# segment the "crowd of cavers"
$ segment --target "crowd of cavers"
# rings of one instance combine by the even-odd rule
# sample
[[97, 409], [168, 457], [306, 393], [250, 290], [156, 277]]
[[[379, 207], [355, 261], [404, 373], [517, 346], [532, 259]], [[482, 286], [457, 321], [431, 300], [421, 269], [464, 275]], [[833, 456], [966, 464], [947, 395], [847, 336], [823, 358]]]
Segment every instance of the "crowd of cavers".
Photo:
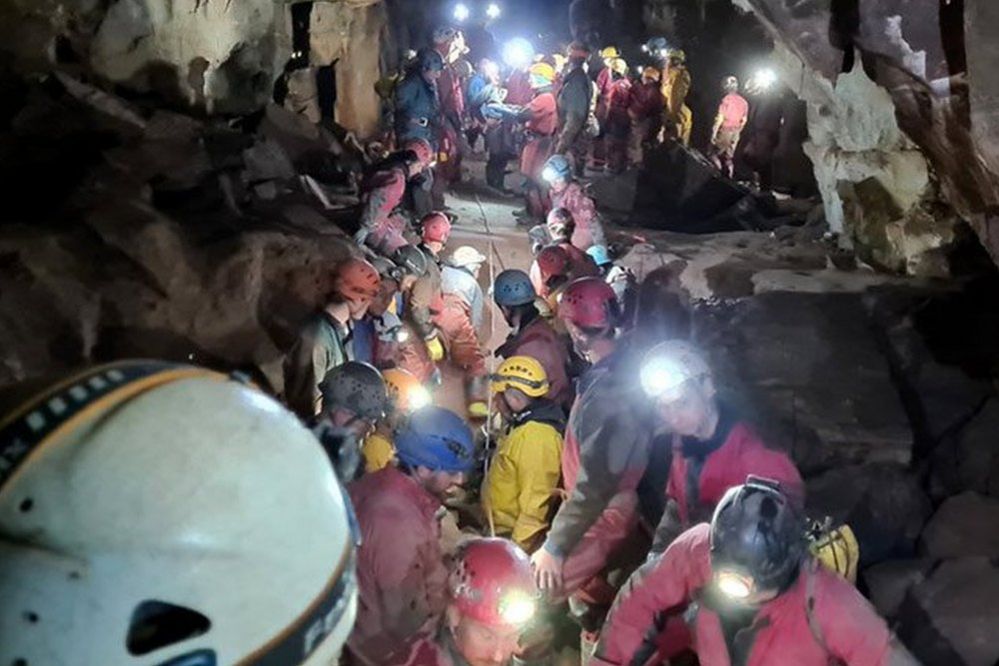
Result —
[[[449, 247], [452, 221], [442, 210], [416, 211], [421, 192], [433, 200], [434, 162], [445, 157], [448, 136], [433, 129], [450, 115], [414, 116], [401, 106], [394, 115], [401, 148], [368, 175], [356, 256], [338, 265], [326, 307], [309, 322], [285, 362], [286, 401], [304, 421], [347, 433], [329, 453], [353, 503], [360, 534], [357, 569], [361, 603], [345, 657], [351, 664], [439, 666], [545, 663], [555, 646], [557, 620], [572, 617], [580, 627], [583, 660], [595, 664], [656, 664], [693, 653], [702, 664], [906, 664], [913, 660], [854, 586], [857, 546], [849, 530], [818, 529], [804, 519], [805, 484], [791, 458], [762, 440], [732, 406], [722, 401], [710, 362], [689, 338], [680, 305], [644, 302], [630, 272], [612, 262], [596, 207], [575, 176], [571, 142], [561, 142], [568, 123], [553, 110], [541, 138], [568, 152], [549, 155], [549, 144], [524, 147], [545, 225], [531, 234], [537, 256], [530, 271], [503, 270], [488, 284], [488, 294], [511, 330], [499, 348], [486, 350], [481, 337], [485, 299], [479, 276], [488, 258], [471, 246]], [[444, 39], [442, 49], [420, 53], [419, 79], [400, 82], [397, 97], [431, 101], [450, 46]], [[466, 414], [434, 405], [444, 367], [456, 369], [465, 380]], [[459, 510], [471, 535], [451, 554], [441, 546], [441, 515], [449, 509]], [[550, 65], [527, 69], [538, 104], [524, 108], [555, 109]], [[585, 55], [571, 50], [560, 88], [564, 95]]]
[[[394, 120], [398, 149], [366, 175], [355, 255], [337, 264], [324, 307], [307, 322], [285, 360], [285, 401], [297, 420], [237, 382], [206, 371], [147, 363], [115, 366], [62, 383], [6, 420], [0, 431], [0, 497], [5, 545], [0, 587], [17, 617], [3, 614], [1, 656], [28, 664], [27, 654], [60, 655], [60, 663], [116, 663], [125, 643], [131, 656], [169, 651], [167, 663], [330, 663], [344, 640], [346, 663], [381, 666], [497, 666], [550, 660], [560, 619], [570, 617], [580, 626], [582, 660], [594, 664], [647, 664], [693, 654], [704, 666], [881, 665], [915, 663], [855, 587], [856, 545], [848, 530], [817, 530], [804, 518], [805, 487], [792, 459], [760, 438], [733, 407], [719, 398], [719, 382], [706, 357], [690, 339], [683, 308], [612, 262], [596, 207], [575, 176], [587, 153], [576, 152], [580, 120], [556, 100], [569, 100], [587, 52], [573, 44], [561, 79], [547, 62], [526, 66], [523, 107], [513, 115], [530, 129], [522, 157], [544, 225], [531, 271], [503, 270], [490, 282], [488, 294], [511, 330], [497, 350], [485, 350], [481, 337], [486, 301], [479, 275], [488, 258], [471, 246], [449, 247], [453, 220], [434, 206], [434, 181], [463, 122], [444, 101], [462, 95], [445, 77], [458, 34], [444, 30], [435, 34], [436, 49], [421, 52], [416, 76], [398, 82]], [[465, 378], [466, 414], [435, 406], [441, 369], [449, 366]], [[330, 469], [347, 488], [356, 535], [357, 616], [350, 624], [349, 525]], [[449, 509], [460, 510], [469, 535], [448, 553], [441, 542], [441, 517]], [[64, 602], [54, 623], [33, 607], [56, 597]], [[302, 421], [318, 434], [332, 467], [313, 450]], [[212, 650], [184, 648], [200, 635], [210, 637]], [[72, 509], [74, 520], [54, 519], [53, 504]], [[235, 603], [260, 592], [263, 604]], [[580, 83], [580, 109], [590, 103]], [[608, 151], [616, 139], [608, 124]]]

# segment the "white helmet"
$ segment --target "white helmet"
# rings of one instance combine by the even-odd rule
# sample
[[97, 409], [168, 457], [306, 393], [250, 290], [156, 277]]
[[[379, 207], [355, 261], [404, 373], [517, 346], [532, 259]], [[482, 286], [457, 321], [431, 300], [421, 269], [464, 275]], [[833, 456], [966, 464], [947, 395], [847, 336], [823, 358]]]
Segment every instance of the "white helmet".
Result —
[[471, 246], [460, 246], [453, 252], [450, 260], [450, 264], [455, 267], [471, 267], [476, 265], [480, 265], [486, 261], [487, 257], [482, 254], [475, 248]]
[[688, 381], [711, 376], [712, 372], [703, 352], [693, 345], [683, 340], [668, 340], [657, 345], [648, 352], [643, 360], [640, 375], [640, 382], [647, 395], [660, 401], [671, 402], [682, 396], [684, 387]]
[[195, 368], [154, 362], [124, 362], [99, 368], [60, 382], [0, 420], [0, 664], [131, 664], [203, 666], [218, 664], [333, 664], [352, 626], [357, 602], [349, 507], [320, 444], [287, 410], [265, 395], [225, 376]]

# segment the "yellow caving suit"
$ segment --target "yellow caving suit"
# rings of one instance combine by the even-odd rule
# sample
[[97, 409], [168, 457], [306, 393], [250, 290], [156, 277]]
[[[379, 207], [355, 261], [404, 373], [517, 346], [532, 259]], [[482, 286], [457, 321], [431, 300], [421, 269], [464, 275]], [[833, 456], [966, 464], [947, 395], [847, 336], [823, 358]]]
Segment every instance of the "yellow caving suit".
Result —
[[666, 67], [663, 72], [661, 90], [665, 100], [664, 119], [664, 132], [665, 138], [677, 138], [685, 145], [689, 145], [692, 126], [692, 112], [685, 102], [691, 86], [691, 76], [685, 65], [676, 67]]
[[546, 400], [538, 400], [529, 411], [519, 415], [508, 434], [501, 439], [483, 488], [482, 498], [484, 510], [491, 515], [497, 535], [508, 537], [529, 552], [539, 545], [550, 524], [561, 473], [561, 457], [563, 445], [564, 415], [560, 407]]
[[395, 451], [393, 442], [391, 438], [391, 432], [386, 432], [379, 428], [365, 439], [362, 445], [362, 453], [364, 460], [365, 473], [373, 473], [391, 465], [395, 459]]

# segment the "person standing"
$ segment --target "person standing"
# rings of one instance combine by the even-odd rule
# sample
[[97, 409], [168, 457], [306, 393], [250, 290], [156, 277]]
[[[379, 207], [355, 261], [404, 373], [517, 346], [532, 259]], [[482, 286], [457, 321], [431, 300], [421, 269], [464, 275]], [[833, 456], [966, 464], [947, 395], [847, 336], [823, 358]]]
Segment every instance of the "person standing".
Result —
[[745, 98], [739, 94], [739, 80], [734, 76], [727, 76], [723, 83], [723, 89], [726, 94], [721, 101], [713, 127], [711, 140], [712, 152], [712, 159], [715, 164], [724, 175], [730, 178], [734, 177], [734, 156], [739, 143], [742, 131], [748, 121], [749, 105]]
[[618, 174], [624, 171], [627, 163], [627, 151], [631, 130], [631, 119], [629, 111], [632, 100], [632, 84], [628, 74], [628, 67], [626, 61], [621, 58], [614, 58], [611, 64], [612, 74], [610, 88], [605, 135], [608, 171], [613, 174]]
[[[444, 69], [444, 61], [438, 52], [432, 49], [423, 49], [418, 54], [416, 64], [395, 89], [395, 112], [394, 116], [396, 140], [401, 146], [411, 139], [422, 139], [431, 145], [434, 156], [431, 161], [436, 163], [436, 153], [439, 149], [439, 135], [441, 127], [441, 111], [438, 84]], [[434, 208], [431, 194], [433, 186], [433, 171], [428, 169], [423, 174], [412, 193], [414, 209], [417, 215], [427, 214]]]
[[640, 83], [633, 87], [628, 112], [631, 122], [631, 128], [628, 159], [632, 166], [642, 166], [647, 150], [654, 146], [661, 127], [662, 113], [665, 103], [660, 86], [660, 71], [653, 67], [644, 67]]
[[593, 95], [593, 86], [586, 69], [586, 62], [590, 54], [585, 45], [579, 42], [573, 42], [568, 49], [567, 71], [560, 87], [557, 102], [559, 131], [554, 150], [556, 154], [570, 156], [573, 161], [573, 171], [577, 177], [583, 175], [587, 153], [586, 129]]
[[558, 115], [555, 96], [551, 93], [555, 72], [553, 67], [545, 63], [538, 63], [530, 67], [530, 81], [535, 94], [530, 103], [517, 113], [518, 120], [524, 122], [525, 136], [525, 143], [521, 153], [520, 170], [525, 179], [526, 217], [539, 221], [543, 218], [545, 207], [542, 183], [542, 169], [551, 152], [553, 139], [558, 126]]
[[665, 110], [663, 124], [664, 140], [674, 139], [680, 141], [685, 146], [689, 145], [692, 126], [692, 114], [690, 109], [686, 104], [686, 99], [692, 84], [690, 73], [686, 66], [686, 55], [684, 51], [679, 49], [672, 49], [668, 51], [662, 77], [662, 92], [665, 102]]

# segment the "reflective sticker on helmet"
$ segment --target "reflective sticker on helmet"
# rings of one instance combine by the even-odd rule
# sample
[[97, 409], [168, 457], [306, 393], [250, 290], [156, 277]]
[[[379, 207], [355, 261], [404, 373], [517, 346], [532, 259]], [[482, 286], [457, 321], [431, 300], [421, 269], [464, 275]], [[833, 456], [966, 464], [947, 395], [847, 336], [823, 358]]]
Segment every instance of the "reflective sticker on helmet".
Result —
[[54, 387], [46, 393], [40, 394], [7, 415], [0, 431], [0, 489], [4, 486], [31, 454], [69, 422], [104, 404], [118, 402], [149, 387], [183, 378], [216, 374], [207, 370], [165, 362], [149, 361], [135, 361], [92, 369]]

